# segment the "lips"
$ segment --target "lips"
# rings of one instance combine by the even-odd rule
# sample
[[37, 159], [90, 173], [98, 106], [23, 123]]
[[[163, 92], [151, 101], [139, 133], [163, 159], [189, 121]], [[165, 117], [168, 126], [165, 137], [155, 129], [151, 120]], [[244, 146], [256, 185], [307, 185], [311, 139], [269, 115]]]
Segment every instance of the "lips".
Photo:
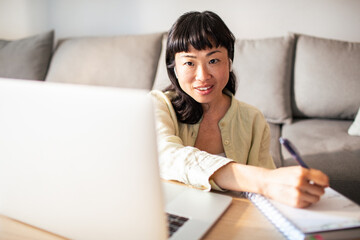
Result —
[[214, 85], [209, 85], [205, 86], [202, 86], [194, 87], [195, 91], [199, 94], [203, 95], [207, 95], [211, 93], [214, 88]]

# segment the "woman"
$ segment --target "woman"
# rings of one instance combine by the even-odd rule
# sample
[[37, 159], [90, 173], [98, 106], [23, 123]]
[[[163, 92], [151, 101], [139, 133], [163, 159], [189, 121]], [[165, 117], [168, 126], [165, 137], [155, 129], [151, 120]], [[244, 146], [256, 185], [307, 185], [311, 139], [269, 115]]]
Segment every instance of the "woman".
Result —
[[294, 207], [305, 207], [318, 201], [328, 185], [328, 179], [326, 175], [316, 169], [306, 169], [296, 166], [276, 169], [269, 151], [270, 139], [269, 127], [260, 111], [251, 106], [239, 101], [234, 98], [236, 83], [235, 76], [232, 71], [232, 62], [234, 55], [234, 46], [235, 38], [220, 17], [212, 12], [190, 12], [183, 15], [175, 22], [169, 32], [166, 51], [166, 62], [168, 74], [172, 84], [164, 92], [152, 91], [156, 105], [156, 110], [160, 167], [161, 175], [164, 179], [175, 180], [206, 190], [212, 189], [256, 192]]

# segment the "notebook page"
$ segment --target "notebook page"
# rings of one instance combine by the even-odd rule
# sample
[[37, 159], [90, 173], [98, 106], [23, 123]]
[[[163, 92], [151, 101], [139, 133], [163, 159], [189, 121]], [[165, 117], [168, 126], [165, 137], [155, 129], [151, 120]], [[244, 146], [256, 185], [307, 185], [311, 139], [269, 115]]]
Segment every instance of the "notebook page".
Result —
[[280, 203], [270, 200], [273, 205], [290, 221], [298, 227], [301, 231], [305, 233], [318, 232], [338, 229], [356, 227], [360, 227], [360, 206], [350, 200], [331, 188], [326, 188], [324, 194], [318, 203], [314, 204], [307, 208], [301, 209], [290, 207]]

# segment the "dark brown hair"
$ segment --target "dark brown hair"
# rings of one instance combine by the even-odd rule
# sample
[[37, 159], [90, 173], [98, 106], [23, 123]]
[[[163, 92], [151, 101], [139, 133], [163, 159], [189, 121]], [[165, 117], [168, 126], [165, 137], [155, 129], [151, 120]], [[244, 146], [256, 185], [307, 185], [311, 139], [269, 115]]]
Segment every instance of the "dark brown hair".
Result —
[[[171, 28], [168, 35], [166, 50], [166, 62], [167, 70], [171, 83], [172, 84], [163, 91], [176, 91], [176, 97], [171, 100], [179, 121], [184, 123], [193, 124], [197, 123], [201, 118], [203, 114], [203, 110], [201, 104], [197, 102], [190, 96], [182, 90], [174, 73], [175, 61], [175, 54], [179, 52], [188, 52], [189, 44], [198, 50], [203, 50], [214, 47], [225, 47], [228, 52], [228, 56], [232, 61], [234, 57], [234, 49], [235, 37], [218, 15], [209, 11], [202, 12], [189, 12], [184, 14], [178, 18]], [[230, 71], [228, 84], [224, 87], [234, 94], [236, 90], [236, 79], [234, 73]]]

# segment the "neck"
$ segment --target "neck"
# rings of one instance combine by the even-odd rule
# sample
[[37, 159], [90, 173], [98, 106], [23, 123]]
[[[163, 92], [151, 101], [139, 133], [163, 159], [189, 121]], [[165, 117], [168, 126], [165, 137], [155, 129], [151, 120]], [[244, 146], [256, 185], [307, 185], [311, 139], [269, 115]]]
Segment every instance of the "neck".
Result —
[[202, 104], [203, 111], [204, 117], [209, 117], [221, 119], [225, 114], [230, 106], [231, 102], [231, 97], [225, 94], [222, 94], [222, 97], [220, 101], [218, 101], [210, 103], [206, 103]]

